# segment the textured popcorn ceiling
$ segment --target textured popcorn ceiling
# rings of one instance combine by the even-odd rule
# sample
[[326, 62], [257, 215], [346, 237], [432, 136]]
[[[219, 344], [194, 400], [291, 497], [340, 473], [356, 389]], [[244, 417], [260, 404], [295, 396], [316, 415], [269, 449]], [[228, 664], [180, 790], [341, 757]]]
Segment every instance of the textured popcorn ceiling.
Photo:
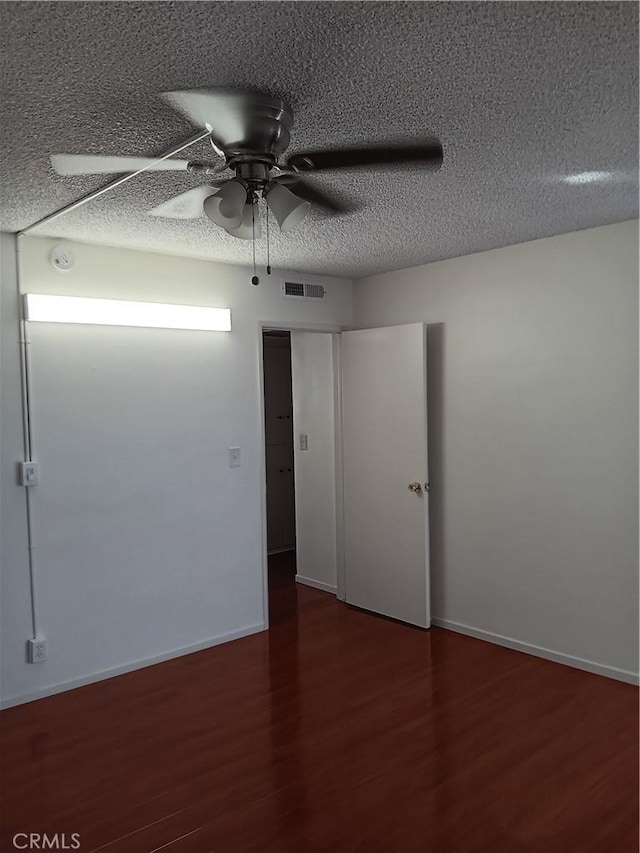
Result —
[[[156, 96], [166, 90], [221, 86], [265, 91], [289, 101], [295, 112], [295, 125], [290, 150], [435, 133], [444, 142], [445, 162], [440, 173], [395, 171], [316, 176], [317, 184], [363, 204], [358, 213], [336, 218], [313, 212], [302, 226], [284, 236], [272, 230], [272, 263], [304, 271], [355, 277], [637, 217], [638, 12], [636, 3], [530, 2], [526, 3], [224, 2], [0, 3], [2, 72], [0, 189], [3, 229], [16, 231], [107, 182], [106, 177], [60, 178], [49, 170], [50, 153], [157, 154], [192, 134], [193, 129]], [[80, 210], [32, 233], [208, 258], [242, 265], [251, 261], [251, 244], [232, 238], [205, 219], [187, 222], [152, 218], [146, 211], [198, 182], [184, 173], [146, 174]], [[614, 171], [615, 181], [573, 187], [558, 183], [558, 176], [588, 170]], [[209, 149], [194, 147], [189, 156], [204, 156]], [[264, 239], [257, 247], [259, 260], [264, 258]]]

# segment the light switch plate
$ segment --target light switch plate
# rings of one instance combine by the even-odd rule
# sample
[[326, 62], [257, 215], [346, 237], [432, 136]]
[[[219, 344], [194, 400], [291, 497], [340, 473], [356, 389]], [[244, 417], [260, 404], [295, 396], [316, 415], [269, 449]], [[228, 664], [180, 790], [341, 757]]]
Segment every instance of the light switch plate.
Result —
[[38, 463], [31, 461], [19, 463], [19, 484], [26, 487], [38, 485], [39, 481], [39, 468]]
[[229, 467], [233, 468], [241, 466], [241, 449], [238, 447], [230, 447], [229, 450]]
[[300, 451], [304, 451], [308, 450], [308, 434], [300, 434]]

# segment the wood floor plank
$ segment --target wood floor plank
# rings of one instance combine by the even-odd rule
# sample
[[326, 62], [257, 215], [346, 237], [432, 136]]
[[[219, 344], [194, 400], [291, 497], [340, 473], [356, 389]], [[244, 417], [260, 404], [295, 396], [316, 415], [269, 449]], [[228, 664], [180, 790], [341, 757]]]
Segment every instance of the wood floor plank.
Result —
[[1, 849], [11, 851], [14, 832], [81, 833], [81, 853], [351, 853], [358, 851], [440, 853], [636, 853], [638, 847], [638, 690], [633, 687], [436, 628], [426, 632], [347, 607], [325, 592], [294, 584], [290, 554], [272, 559], [270, 593], [271, 631], [1, 712], [0, 742], [3, 760]]

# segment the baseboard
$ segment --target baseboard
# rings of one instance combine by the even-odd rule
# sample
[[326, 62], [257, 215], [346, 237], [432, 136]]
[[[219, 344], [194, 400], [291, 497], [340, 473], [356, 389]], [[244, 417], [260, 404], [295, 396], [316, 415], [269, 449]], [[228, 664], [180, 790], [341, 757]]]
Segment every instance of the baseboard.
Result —
[[196, 652], [266, 630], [264, 623], [258, 623], [234, 631], [147, 658], [97, 672], [90, 675], [66, 681], [34, 691], [5, 698], [0, 703], [0, 708], [4, 709], [60, 693], [120, 675]]
[[539, 657], [555, 662], [631, 684], [636, 685], [640, 683], [639, 675], [633, 672], [601, 664], [523, 642], [497, 634], [436, 617], [432, 617], [431, 622], [433, 626], [439, 627]]
[[335, 595], [337, 592], [337, 587], [320, 581], [315, 580], [296, 574], [295, 581], [298, 583], [331, 593]]

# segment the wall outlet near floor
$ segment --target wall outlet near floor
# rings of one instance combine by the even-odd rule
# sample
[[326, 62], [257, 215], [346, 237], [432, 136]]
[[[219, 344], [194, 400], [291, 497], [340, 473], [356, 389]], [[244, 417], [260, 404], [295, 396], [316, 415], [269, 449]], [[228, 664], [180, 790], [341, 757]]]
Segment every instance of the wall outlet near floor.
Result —
[[39, 663], [45, 661], [48, 656], [48, 645], [46, 640], [42, 638], [37, 638], [27, 640], [27, 655], [29, 663]]

